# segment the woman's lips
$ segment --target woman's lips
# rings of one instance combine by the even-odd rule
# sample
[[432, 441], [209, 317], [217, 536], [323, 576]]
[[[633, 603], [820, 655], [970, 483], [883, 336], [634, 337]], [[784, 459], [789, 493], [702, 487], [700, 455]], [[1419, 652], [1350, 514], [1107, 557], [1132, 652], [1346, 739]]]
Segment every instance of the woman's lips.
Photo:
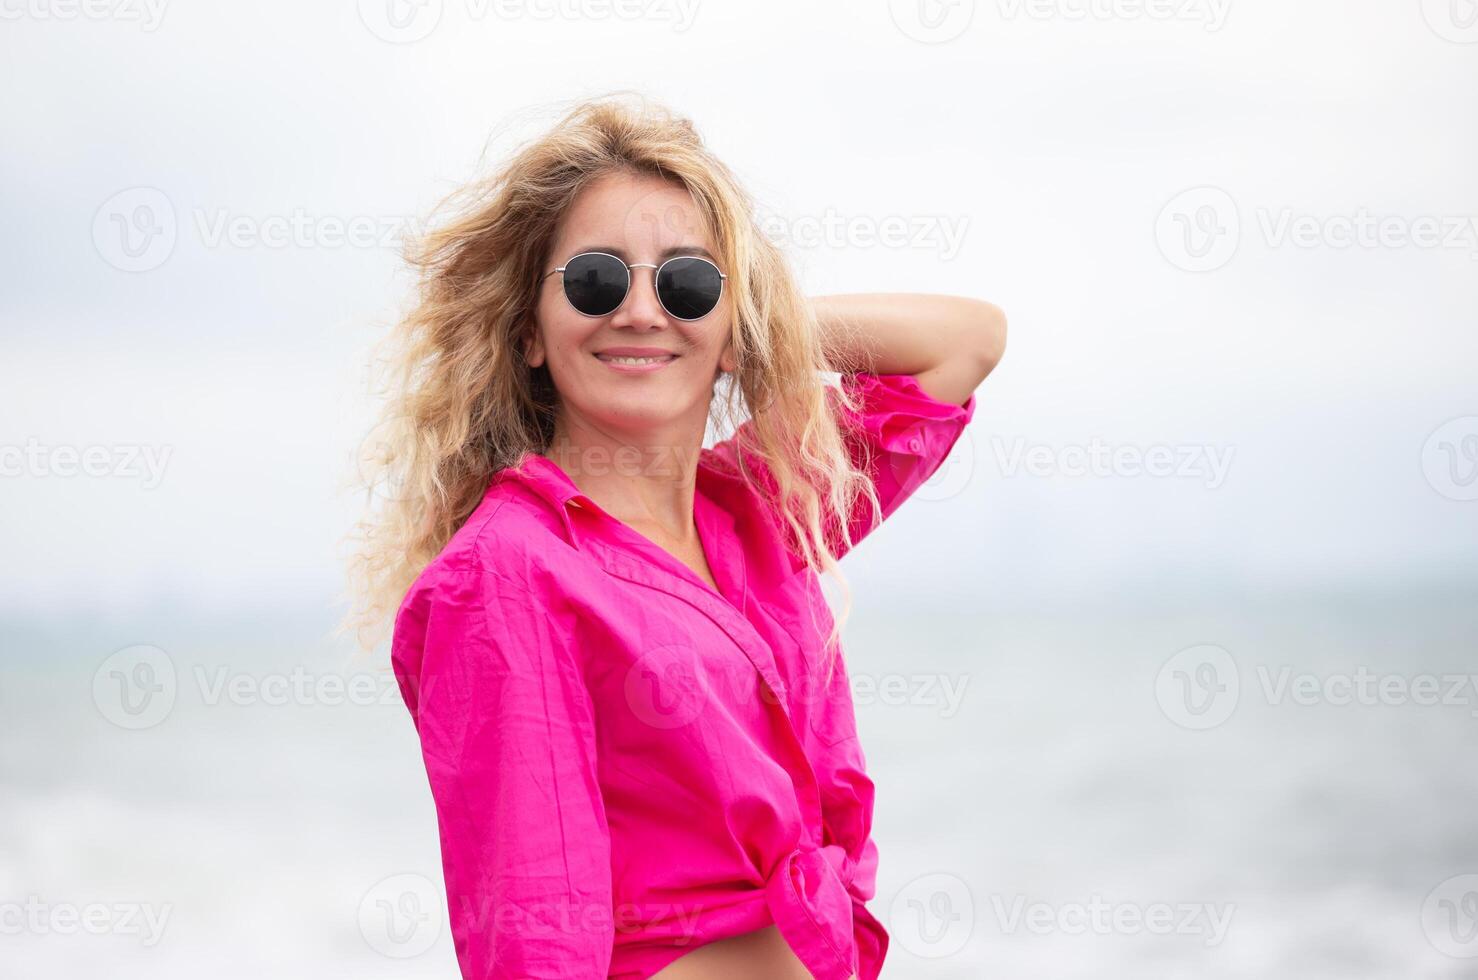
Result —
[[677, 355], [671, 354], [641, 357], [609, 354], [603, 352], [593, 355], [599, 360], [614, 370], [624, 373], [646, 373], [658, 370], [677, 359]]

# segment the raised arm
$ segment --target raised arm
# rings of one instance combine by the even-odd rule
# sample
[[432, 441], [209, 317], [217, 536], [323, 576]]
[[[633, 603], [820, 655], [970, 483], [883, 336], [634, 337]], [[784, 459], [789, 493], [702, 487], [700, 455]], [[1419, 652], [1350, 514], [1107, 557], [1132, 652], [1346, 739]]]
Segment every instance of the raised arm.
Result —
[[839, 372], [864, 371], [876, 374], [905, 374], [913, 376], [926, 394], [947, 403], [961, 406], [999, 363], [1006, 346], [1006, 319], [1001, 309], [986, 301], [962, 297], [926, 294], [845, 294], [813, 297], [811, 303], [833, 354], [833, 368]]
[[[981, 300], [920, 294], [851, 294], [810, 298], [831, 357], [830, 367], [842, 375], [841, 385], [860, 403], [854, 423], [843, 428], [854, 464], [872, 477], [882, 515], [879, 520], [861, 498], [847, 521], [853, 546], [873, 531], [941, 467], [973, 416], [975, 390], [1001, 359], [1005, 346], [1005, 317], [997, 307]], [[713, 446], [713, 455], [732, 471], [738, 471], [739, 446], [751, 443], [750, 437], [740, 438], [755, 422], [746, 419], [736, 435]], [[758, 455], [746, 454], [746, 466], [773, 490], [775, 481]], [[852, 547], [833, 540], [833, 554], [840, 558]]]

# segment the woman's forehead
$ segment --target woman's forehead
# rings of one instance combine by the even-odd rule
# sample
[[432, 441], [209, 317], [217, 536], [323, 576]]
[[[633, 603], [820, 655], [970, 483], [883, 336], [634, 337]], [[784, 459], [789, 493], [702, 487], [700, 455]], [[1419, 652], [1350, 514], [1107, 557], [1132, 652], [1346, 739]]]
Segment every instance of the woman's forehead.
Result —
[[608, 251], [632, 262], [639, 253], [656, 257], [685, 251], [689, 254], [709, 254], [712, 244], [690, 193], [681, 184], [645, 175], [614, 174], [601, 178], [582, 190], [564, 216], [557, 238], [562, 245], [580, 250]]

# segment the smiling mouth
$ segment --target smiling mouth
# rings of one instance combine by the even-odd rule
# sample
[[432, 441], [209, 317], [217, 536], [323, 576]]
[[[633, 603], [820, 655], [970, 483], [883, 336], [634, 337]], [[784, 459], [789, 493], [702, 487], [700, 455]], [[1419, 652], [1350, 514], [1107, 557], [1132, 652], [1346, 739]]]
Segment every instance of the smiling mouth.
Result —
[[605, 362], [638, 366], [644, 365], [665, 363], [676, 359], [677, 355], [645, 356], [641, 357], [612, 355], [597, 353], [595, 357]]

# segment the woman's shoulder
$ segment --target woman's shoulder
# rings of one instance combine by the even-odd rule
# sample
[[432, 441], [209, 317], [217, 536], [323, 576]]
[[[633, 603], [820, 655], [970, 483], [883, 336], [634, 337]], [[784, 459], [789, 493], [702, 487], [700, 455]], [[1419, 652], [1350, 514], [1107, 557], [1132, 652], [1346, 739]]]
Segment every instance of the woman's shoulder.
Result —
[[490, 640], [510, 631], [521, 633], [541, 626], [544, 621], [540, 610], [550, 601], [550, 563], [563, 540], [537, 505], [495, 482], [473, 512], [410, 585], [396, 613], [392, 654], [398, 673], [416, 672], [439, 619], [444, 632], [461, 636], [469, 630]]
[[568, 547], [561, 522], [545, 503], [524, 491], [517, 482], [495, 478], [479, 504], [418, 576], [412, 591], [459, 585], [473, 578], [528, 587], [545, 578], [540, 572], [557, 549]]

